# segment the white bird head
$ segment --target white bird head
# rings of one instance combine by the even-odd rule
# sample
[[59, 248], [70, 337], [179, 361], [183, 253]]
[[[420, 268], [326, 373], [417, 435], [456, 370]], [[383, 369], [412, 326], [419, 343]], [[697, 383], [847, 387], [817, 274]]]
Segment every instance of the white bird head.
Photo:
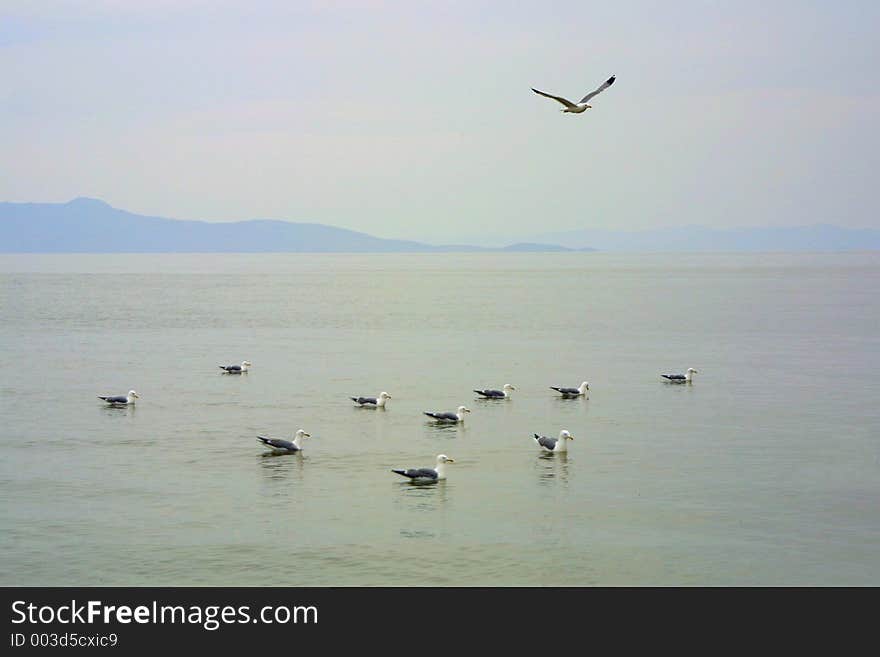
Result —
[[244, 371], [245, 370], [251, 366], [252, 366], [252, 362], [246, 360], [241, 363], [241, 367]]
[[692, 374], [694, 373], [698, 373], [698, 371], [696, 369], [692, 368], [688, 368], [687, 372]]
[[571, 435], [568, 431], [568, 429], [563, 429], [563, 430], [559, 432], [559, 440], [574, 440], [574, 436]]
[[300, 441], [305, 438], [310, 437], [312, 435], [308, 433], [301, 429], [298, 429], [295, 434], [294, 441], [295, 442]]
[[438, 465], [446, 463], [454, 463], [454, 459], [451, 458], [444, 454], [439, 454], [437, 457], [437, 463]]
[[464, 406], [459, 406], [457, 410], [457, 414], [460, 416], [464, 413], [468, 413], [472, 411]]
[[139, 394], [135, 391], [134, 390], [130, 390], [127, 396], [130, 398], [139, 398]]
[[580, 385], [579, 390], [581, 394], [585, 394], [586, 391], [589, 390], [589, 383], [585, 381]]
[[382, 399], [391, 399], [391, 397], [388, 393], [383, 391], [383, 392], [380, 393], [379, 398]]
[[503, 391], [509, 392], [517, 389], [513, 385], [506, 383], [505, 383], [503, 387]]

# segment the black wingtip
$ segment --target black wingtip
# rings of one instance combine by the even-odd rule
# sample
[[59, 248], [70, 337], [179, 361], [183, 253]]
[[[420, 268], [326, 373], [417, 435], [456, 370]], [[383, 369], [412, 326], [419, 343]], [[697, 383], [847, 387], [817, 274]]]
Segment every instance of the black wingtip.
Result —
[[614, 83], [616, 79], [616, 77], [617, 76], [613, 75], [607, 80], [607, 84], [609, 84], [610, 85]]

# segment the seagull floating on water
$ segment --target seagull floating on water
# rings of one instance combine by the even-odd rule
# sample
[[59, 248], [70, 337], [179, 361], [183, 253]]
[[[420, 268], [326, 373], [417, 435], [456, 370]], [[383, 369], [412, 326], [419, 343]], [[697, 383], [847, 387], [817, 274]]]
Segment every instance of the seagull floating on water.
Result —
[[446, 412], [447, 413], [424, 412], [424, 414], [437, 420], [443, 422], [451, 422], [455, 423], [462, 422], [464, 418], [464, 413], [468, 413], [472, 411], [464, 406], [459, 406], [456, 413]]
[[387, 400], [391, 399], [391, 397], [388, 393], [384, 391], [380, 393], [378, 398], [370, 397], [351, 397], [350, 399], [361, 407], [384, 408], [386, 404]]
[[298, 429], [292, 442], [282, 439], [268, 438], [261, 436], [257, 436], [257, 440], [276, 454], [295, 453], [300, 451], [304, 448], [302, 443], [304, 439], [310, 437], [310, 434], [301, 429]]
[[544, 450], [552, 452], [567, 452], [567, 441], [575, 439], [568, 430], [562, 430], [559, 435], [559, 438], [551, 438], [534, 434], [534, 439], [537, 445]]
[[130, 390], [126, 396], [99, 396], [97, 397], [111, 405], [135, 405], [135, 398], [139, 398], [139, 394], [135, 390]]
[[252, 363], [245, 360], [239, 365], [225, 365], [218, 366], [227, 373], [233, 374], [234, 373], [240, 373], [247, 372]]
[[443, 454], [438, 454], [435, 468], [413, 468], [404, 470], [400, 469], [392, 469], [391, 471], [408, 478], [413, 482], [425, 483], [428, 482], [435, 482], [446, 478], [445, 467], [445, 463], [454, 463], [455, 460]]
[[692, 375], [698, 372], [695, 368], [688, 368], [686, 374], [660, 374], [664, 378], [669, 382], [676, 383], [692, 383]]
[[501, 390], [490, 389], [480, 390], [474, 390], [474, 392], [485, 398], [494, 399], [510, 398], [510, 392], [517, 389], [510, 384], [504, 384], [503, 389]]
[[552, 95], [533, 88], [531, 90], [542, 96], [553, 99], [561, 103], [566, 108], [560, 111], [567, 113], [581, 113], [588, 109], [593, 107], [587, 102], [609, 87], [615, 82], [616, 76], [613, 75], [596, 89], [586, 95], [576, 104], [562, 97]]
[[551, 386], [550, 388], [560, 393], [564, 398], [569, 398], [581, 396], [585, 396], [589, 388], [589, 383], [585, 381], [577, 388], [555, 387]]

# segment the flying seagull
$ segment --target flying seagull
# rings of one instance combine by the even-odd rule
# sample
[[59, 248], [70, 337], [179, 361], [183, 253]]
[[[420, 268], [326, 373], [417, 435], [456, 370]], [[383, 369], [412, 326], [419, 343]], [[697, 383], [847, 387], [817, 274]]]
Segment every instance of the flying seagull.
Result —
[[571, 398], [581, 396], [586, 396], [586, 393], [589, 389], [589, 384], [585, 381], [578, 388], [556, 387], [549, 387], [552, 389], [560, 393], [564, 398]]
[[295, 453], [301, 451], [303, 447], [302, 442], [304, 438], [310, 437], [310, 434], [299, 428], [296, 433], [293, 441], [289, 441], [281, 439], [268, 438], [261, 436], [257, 436], [257, 440], [261, 442], [266, 447], [271, 450], [273, 454]]
[[239, 365], [222, 365], [218, 367], [223, 370], [226, 373], [240, 373], [247, 372], [252, 363], [248, 361], [244, 361]]
[[388, 393], [383, 391], [380, 394], [378, 398], [370, 397], [351, 397], [350, 399], [356, 403], [359, 407], [376, 408], [384, 408], [386, 404], [387, 400], [391, 399], [391, 397]]
[[140, 397], [135, 390], [130, 390], [126, 396], [99, 396], [98, 398], [106, 402], [111, 405], [135, 405], [135, 399]]
[[562, 430], [559, 435], [559, 439], [534, 434], [534, 439], [537, 445], [544, 450], [552, 452], [567, 452], [567, 440], [575, 440], [568, 430]]
[[435, 468], [412, 468], [404, 470], [400, 469], [392, 469], [391, 471], [408, 478], [413, 482], [423, 483], [430, 482], [435, 482], [446, 478], [445, 471], [445, 463], [454, 463], [455, 460], [443, 454], [437, 456]]
[[660, 375], [669, 382], [676, 383], [692, 383], [692, 375], [699, 372], [693, 368], [688, 368], [686, 374], [662, 374]]
[[424, 414], [441, 422], [451, 422], [456, 423], [464, 421], [464, 413], [468, 413], [472, 411], [464, 406], [459, 406], [456, 413], [448, 412], [424, 412]]
[[502, 399], [509, 398], [511, 391], [516, 390], [516, 388], [510, 384], [504, 384], [503, 389], [501, 390], [490, 389], [480, 390], [474, 390], [474, 392], [480, 395], [484, 398], [491, 399]]
[[588, 102], [590, 100], [613, 84], [615, 80], [615, 76], [613, 75], [596, 89], [586, 95], [576, 104], [564, 98], [545, 93], [536, 89], [532, 88], [534, 92], [542, 96], [553, 99], [561, 103], [566, 108], [560, 111], [567, 113], [581, 113], [592, 107]]

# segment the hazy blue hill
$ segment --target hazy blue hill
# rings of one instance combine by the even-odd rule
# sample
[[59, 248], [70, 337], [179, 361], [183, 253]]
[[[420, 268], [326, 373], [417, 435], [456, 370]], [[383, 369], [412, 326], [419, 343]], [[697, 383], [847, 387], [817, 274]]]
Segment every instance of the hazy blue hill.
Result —
[[528, 242], [520, 242], [502, 248], [501, 250], [511, 252], [565, 252], [572, 251], [575, 249], [557, 245], [543, 244]]
[[138, 215], [114, 208], [100, 200], [78, 198], [65, 204], [21, 203], [0, 203], [0, 251], [11, 252], [300, 252], [425, 252], [441, 250], [441, 247], [406, 241], [381, 239], [363, 233], [312, 223], [296, 223], [273, 220], [256, 220], [228, 223], [178, 220]]
[[502, 250], [468, 245], [432, 245], [411, 241], [378, 238], [364, 233], [315, 223], [297, 223], [275, 220], [254, 220], [226, 223], [222, 222], [188, 221], [133, 214], [113, 207], [100, 200], [88, 198], [78, 198], [66, 203], [0, 203], [0, 252], [110, 253], [129, 252], [456, 252], [483, 251], [540, 251], [569, 250], [559, 246], [536, 244], [518, 244]]
[[587, 245], [605, 251], [627, 251], [636, 252], [669, 251], [836, 251], [880, 249], [880, 230], [868, 229], [850, 229], [827, 225], [777, 228], [759, 228], [715, 229], [702, 226], [691, 226], [630, 232], [586, 229], [574, 231], [543, 234], [535, 238], [574, 248]]

